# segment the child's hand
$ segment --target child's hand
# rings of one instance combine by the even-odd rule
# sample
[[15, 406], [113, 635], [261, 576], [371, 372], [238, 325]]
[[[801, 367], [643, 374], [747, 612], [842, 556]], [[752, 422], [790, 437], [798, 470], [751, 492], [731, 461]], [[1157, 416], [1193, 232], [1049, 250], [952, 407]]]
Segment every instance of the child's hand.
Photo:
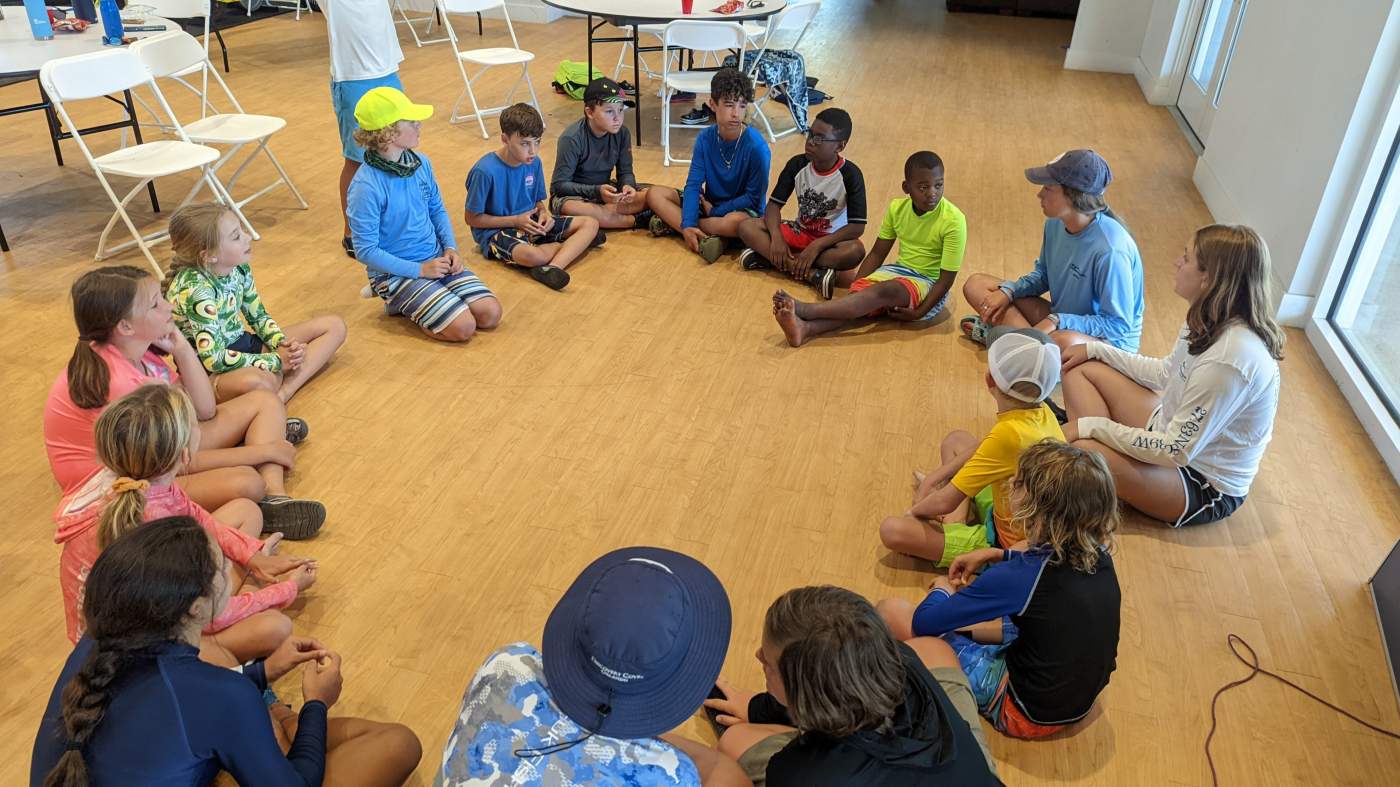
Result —
[[630, 204], [637, 194], [637, 190], [633, 187], [629, 185], [623, 187], [619, 193], [619, 197], [618, 201], [622, 204]]
[[303, 672], [303, 696], [306, 701], [320, 700], [329, 708], [339, 699], [342, 686], [341, 661], [339, 654], [331, 651], [316, 660], [315, 665], [309, 665]]
[[699, 253], [699, 243], [706, 237], [704, 232], [697, 227], [687, 227], [682, 230], [682, 234], [687, 245], [692, 253]]
[[779, 234], [774, 236], [771, 240], [768, 258], [770, 263], [777, 269], [781, 271], [789, 271], [790, 250], [784, 239]]
[[986, 324], [999, 324], [1006, 310], [1011, 304], [1011, 298], [999, 287], [987, 296], [978, 310], [978, 315]]
[[756, 695], [752, 692], [746, 692], [739, 690], [727, 681], [721, 679], [716, 681], [716, 686], [725, 694], [723, 699], [713, 698], [707, 699], [703, 702], [703, 706], [718, 711], [716, 722], [725, 727], [748, 722], [747, 712], [750, 700]]
[[279, 345], [276, 350], [276, 353], [282, 361], [282, 366], [285, 371], [294, 371], [299, 365], [299, 356], [294, 350], [293, 344], [290, 340]]
[[541, 211], [538, 222], [541, 228], [542, 228], [538, 234], [544, 234], [551, 231], [555, 224], [555, 219], [553, 216]]
[[1062, 377], [1072, 369], [1089, 360], [1087, 344], [1077, 344], [1062, 352], [1062, 360], [1061, 375]]
[[460, 273], [463, 269], [463, 265], [459, 254], [456, 249], [450, 248], [444, 249], [443, 258], [449, 263], [449, 274], [453, 274]]
[[797, 255], [793, 260], [790, 266], [789, 273], [796, 279], [800, 281], [806, 281], [818, 255], [819, 251], [812, 246], [808, 246]]
[[263, 462], [277, 463], [288, 470], [294, 469], [296, 455], [296, 448], [288, 441], [283, 439], [256, 446], [261, 449], [264, 456]]
[[610, 184], [604, 184], [599, 187], [599, 197], [604, 204], [616, 204], [621, 201], [618, 190]]
[[285, 576], [285, 579], [293, 581], [297, 586], [299, 591], [304, 591], [311, 587], [316, 581], [318, 564], [314, 561], [308, 561], [295, 568]]
[[886, 310], [886, 316], [894, 320], [901, 321], [916, 321], [921, 319], [924, 315], [918, 308], [910, 307], [891, 307]]
[[308, 661], [317, 661], [331, 653], [318, 641], [310, 637], [289, 636], [265, 659], [264, 666], [266, 679], [269, 684], [281, 678], [297, 666]]
[[420, 265], [420, 278], [437, 279], [446, 275], [451, 272], [451, 264], [443, 256], [426, 261]]
[[157, 348], [161, 353], [168, 354], [172, 354], [177, 346], [185, 341], [182, 336], [177, 327], [154, 341], [151, 346]]
[[273, 584], [277, 582], [277, 576], [293, 570], [304, 564], [312, 562], [310, 558], [302, 558], [266, 555], [260, 553], [254, 555], [245, 565], [252, 577], [265, 584]]
[[523, 231], [528, 235], [543, 235], [547, 230], [541, 222], [536, 220], [536, 211], [531, 212], [514, 216], [513, 226]]

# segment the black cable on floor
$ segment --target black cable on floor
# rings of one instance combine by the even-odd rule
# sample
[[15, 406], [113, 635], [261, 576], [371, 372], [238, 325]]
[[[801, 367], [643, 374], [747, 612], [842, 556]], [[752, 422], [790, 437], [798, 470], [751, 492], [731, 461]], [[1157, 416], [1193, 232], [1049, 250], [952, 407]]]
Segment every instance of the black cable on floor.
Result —
[[[1272, 671], [1260, 667], [1257, 655], [1250, 645], [1238, 635], [1231, 633], [1227, 635], [1227, 643], [1235, 657], [1251, 669], [1250, 673], [1244, 678], [1227, 683], [1215, 692], [1211, 702], [1211, 727], [1205, 742], [1205, 752], [1210, 769], [1213, 785], [1218, 785], [1218, 777], [1210, 750], [1210, 746], [1217, 727], [1217, 703], [1222, 694], [1227, 691], [1250, 681], [1260, 674], [1273, 678], [1371, 730], [1400, 741], [1400, 733], [1388, 730], [1368, 722], [1334, 704], [1323, 699], [1312, 692]], [[1241, 646], [1248, 654], [1248, 659], [1240, 651]]]

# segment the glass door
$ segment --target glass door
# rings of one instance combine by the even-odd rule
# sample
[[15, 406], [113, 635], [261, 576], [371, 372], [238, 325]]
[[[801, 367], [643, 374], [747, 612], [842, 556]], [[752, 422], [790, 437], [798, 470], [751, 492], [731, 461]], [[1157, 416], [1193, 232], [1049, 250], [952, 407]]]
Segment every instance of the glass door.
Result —
[[1201, 144], [1205, 145], [1214, 116], [1248, 0], [1206, 0], [1177, 101], [1178, 110]]

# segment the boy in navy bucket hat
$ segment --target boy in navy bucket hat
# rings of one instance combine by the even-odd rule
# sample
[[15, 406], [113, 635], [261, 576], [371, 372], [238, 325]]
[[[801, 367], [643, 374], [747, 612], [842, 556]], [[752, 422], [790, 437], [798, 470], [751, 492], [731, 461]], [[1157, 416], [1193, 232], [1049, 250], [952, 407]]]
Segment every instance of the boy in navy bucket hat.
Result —
[[729, 600], [719, 580], [701, 563], [685, 555], [660, 548], [632, 547], [609, 552], [589, 565], [562, 596], [545, 623], [542, 652], [523, 642], [495, 651], [470, 682], [435, 782], [440, 785], [488, 784], [541, 785], [568, 783], [674, 785], [748, 784], [736, 762], [698, 742], [668, 733], [696, 712], [715, 683], [727, 651], [731, 622]]
[[1018, 278], [1006, 280], [984, 273], [973, 275], [963, 287], [964, 297], [975, 312], [959, 321], [964, 336], [985, 346], [988, 327], [1034, 328], [1050, 335], [1063, 351], [1076, 344], [1101, 340], [1130, 353], [1138, 351], [1144, 306], [1144, 284], [1142, 260], [1134, 238], [1108, 205], [1103, 193], [1114, 178], [1108, 164], [1098, 153], [1087, 149], [1070, 149], [1045, 165], [1025, 169], [1026, 180], [1041, 187], [1037, 195], [1045, 219], [1041, 248], [1032, 271]]

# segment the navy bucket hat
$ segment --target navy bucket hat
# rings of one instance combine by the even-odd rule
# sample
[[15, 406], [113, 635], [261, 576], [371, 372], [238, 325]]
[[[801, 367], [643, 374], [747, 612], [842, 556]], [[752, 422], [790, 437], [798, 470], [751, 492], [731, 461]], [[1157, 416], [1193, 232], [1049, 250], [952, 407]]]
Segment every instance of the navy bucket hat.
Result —
[[607, 553], [588, 566], [563, 595], [546, 621], [542, 645], [543, 665], [550, 695], [564, 714], [588, 732], [615, 738], [653, 737], [680, 725], [698, 709], [717, 679], [727, 651], [731, 627], [731, 611], [726, 592], [717, 577], [701, 563], [681, 553], [652, 547], [630, 547]]

